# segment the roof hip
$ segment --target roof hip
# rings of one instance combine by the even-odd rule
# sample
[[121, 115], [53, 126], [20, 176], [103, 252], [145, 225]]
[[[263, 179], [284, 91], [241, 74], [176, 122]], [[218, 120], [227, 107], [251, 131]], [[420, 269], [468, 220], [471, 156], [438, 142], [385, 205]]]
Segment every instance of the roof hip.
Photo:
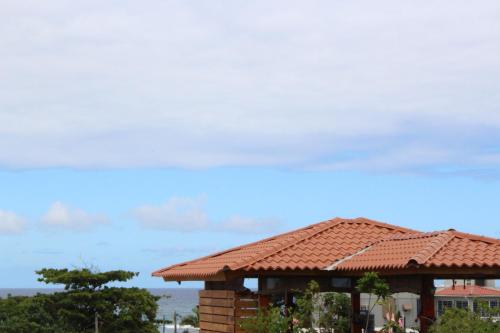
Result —
[[259, 262], [276, 254], [284, 250], [294, 246], [317, 235], [322, 233], [344, 222], [344, 220], [340, 218], [336, 217], [336, 218], [324, 222], [325, 226], [315, 231], [300, 238], [296, 241], [292, 243], [284, 243], [279, 246], [275, 246], [271, 251], [259, 256], [259, 255], [248, 260], [243, 264], [240, 264], [236, 266], [231, 267], [232, 270], [236, 270], [241, 269]]
[[[408, 264], [415, 263], [419, 265], [423, 265], [427, 262], [434, 256], [442, 249], [455, 237], [453, 233], [448, 231], [444, 232], [438, 234], [431, 242], [420, 251], [413, 256], [408, 260]], [[421, 236], [425, 237], [425, 234]]]

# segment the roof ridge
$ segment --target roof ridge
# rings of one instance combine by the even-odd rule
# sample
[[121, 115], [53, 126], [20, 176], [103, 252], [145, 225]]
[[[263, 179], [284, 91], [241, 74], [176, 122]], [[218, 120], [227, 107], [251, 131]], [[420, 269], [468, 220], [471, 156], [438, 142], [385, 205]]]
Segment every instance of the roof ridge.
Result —
[[500, 289], [493, 287], [482, 286], [474, 285], [470, 285], [466, 286], [461, 286], [457, 287], [449, 286], [438, 289], [436, 292], [438, 296], [442, 296], [453, 295], [451, 294], [446, 294], [449, 292], [453, 292], [462, 290], [463, 291], [469, 292], [470, 294], [474, 295], [475, 292], [479, 291], [483, 291], [492, 292], [491, 296], [492, 295], [496, 295], [500, 294]]
[[456, 237], [460, 238], [464, 238], [476, 241], [481, 241], [493, 244], [500, 244], [500, 239], [485, 236], [481, 235], [477, 235], [459, 231], [450, 228], [449, 232], [453, 233]]
[[440, 232], [436, 233], [435, 238], [421, 250], [415, 255], [408, 260], [408, 264], [414, 262], [420, 265], [425, 264], [429, 260], [435, 255], [451, 241], [455, 236], [450, 230], [445, 232]]
[[397, 226], [360, 217], [354, 220], [360, 221], [367, 222], [381, 227], [390, 228], [401, 231], [408, 232], [407, 234], [397, 235], [399, 234], [392, 234], [380, 239], [375, 240], [356, 252], [346, 256], [334, 262], [325, 268], [327, 270], [335, 270], [337, 266], [338, 266], [344, 262], [349, 260], [356, 256], [361, 254], [367, 251], [374, 246], [386, 241], [395, 240], [402, 240], [414, 238], [423, 234], [426, 234], [419, 231], [402, 227]]
[[[270, 252], [259, 257], [258, 255], [245, 263], [231, 269], [235, 270], [244, 268], [246, 266], [251, 265], [270, 257], [284, 250], [294, 246], [300, 243], [343, 223], [362, 223], [374, 225], [383, 228], [391, 229], [396, 230], [403, 232], [419, 232], [414, 230], [369, 219], [362, 217], [352, 219], [348, 219], [337, 217], [333, 219], [325, 222], [336, 222], [331, 225], [327, 225], [319, 230], [309, 235], [306, 235], [295, 242], [291, 244], [285, 244], [285, 246], [276, 246], [274, 250]], [[371, 246], [378, 241], [375, 241], [367, 246], [367, 247]], [[353, 254], [356, 255], [357, 253]]]
[[[390, 235], [384, 238], [375, 241], [369, 244], [363, 248], [354, 253], [343, 258], [333, 263], [325, 269], [329, 270], [334, 270], [338, 266], [344, 262], [350, 260], [358, 255], [362, 254], [370, 249], [375, 246], [389, 241], [401, 241], [429, 237], [435, 237], [444, 234], [448, 232], [438, 231], [436, 232], [426, 232], [428, 233], [416, 232], [407, 234], [399, 235]], [[444, 245], [448, 243], [448, 239], [436, 252], [440, 250]], [[417, 261], [413, 257], [408, 260], [409, 264], [413, 260]], [[433, 251], [429, 258], [435, 253]]]
[[376, 241], [378, 242], [406, 240], [432, 237], [446, 232], [442, 231], [430, 232], [420, 232], [416, 231], [412, 233], [400, 234], [395, 234], [391, 235]]
[[237, 270], [249, 265], [254, 264], [275, 254], [283, 250], [291, 247], [299, 243], [331, 228], [346, 221], [347, 220], [341, 218], [337, 217], [330, 220], [324, 221], [325, 225], [315, 232], [311, 233], [299, 238], [298, 240], [290, 244], [283, 244], [275, 246], [268, 252], [263, 254], [257, 255], [247, 260], [244, 260], [244, 263], [238, 263], [237, 262], [238, 266], [230, 268], [233, 270]]
[[356, 217], [358, 218], [350, 219], [346, 219], [344, 220], [353, 221], [361, 221], [381, 227], [393, 229], [410, 233], [423, 233], [420, 231], [416, 230], [387, 223], [363, 217]]
[[378, 241], [375, 241], [362, 249], [350, 255], [344, 257], [336, 261], [330, 265], [325, 268], [325, 270], [330, 271], [332, 271], [336, 269], [336, 267], [349, 260], [356, 256], [364, 253], [371, 249], [372, 247], [378, 243]]
[[192, 263], [206, 259], [215, 257], [231, 252], [241, 249], [245, 247], [251, 246], [264, 243], [280, 237], [299, 232], [304, 231], [315, 226], [320, 224], [329, 222], [335, 219], [338, 219], [338, 217], [330, 220], [326, 220], [319, 222], [297, 229], [289, 231], [276, 235], [272, 236], [256, 241], [248, 243], [231, 248], [221, 251], [210, 254], [202, 257], [186, 261], [176, 264], [165, 267], [157, 270], [152, 273], [153, 276], [161, 276], [161, 272], [177, 267]]

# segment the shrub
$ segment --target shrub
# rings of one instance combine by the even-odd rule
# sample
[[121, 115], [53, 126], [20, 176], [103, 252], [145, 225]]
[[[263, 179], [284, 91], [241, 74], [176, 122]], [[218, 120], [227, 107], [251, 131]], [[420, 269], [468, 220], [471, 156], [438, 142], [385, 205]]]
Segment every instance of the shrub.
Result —
[[454, 308], [448, 308], [435, 324], [431, 326], [430, 332], [433, 333], [496, 333], [500, 332], [500, 323], [495, 323], [491, 317], [487, 318], [482, 318], [476, 313], [467, 310]]
[[[348, 333], [350, 330], [350, 299], [347, 295], [340, 293], [321, 293], [317, 282], [310, 281], [307, 288], [302, 292], [297, 294], [296, 302], [296, 306], [292, 308], [282, 308], [275, 306], [259, 310], [256, 316], [244, 319], [239, 325], [249, 333], [270, 333], [299, 332], [303, 333], [308, 332], [314, 333], [321, 332], [330, 332], [334, 329], [338, 333]], [[283, 315], [286, 311], [287, 316]]]
[[259, 309], [256, 316], [254, 317], [245, 318], [239, 325], [248, 333], [284, 333], [288, 332], [292, 322], [291, 316], [287, 317], [283, 315], [278, 307], [272, 306], [266, 309]]

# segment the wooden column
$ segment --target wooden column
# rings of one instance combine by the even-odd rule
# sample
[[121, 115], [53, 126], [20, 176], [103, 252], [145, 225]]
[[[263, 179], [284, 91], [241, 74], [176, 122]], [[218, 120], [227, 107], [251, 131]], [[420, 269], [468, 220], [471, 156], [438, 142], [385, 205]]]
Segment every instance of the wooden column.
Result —
[[270, 300], [268, 295], [266, 295], [258, 294], [258, 305], [259, 309], [264, 309], [268, 308], [270, 304]]
[[360, 333], [362, 332], [362, 328], [358, 321], [360, 312], [361, 304], [360, 297], [360, 293], [354, 292], [352, 292], [351, 295], [352, 318], [351, 321], [351, 332], [354, 333]]
[[432, 277], [423, 276], [422, 281], [422, 289], [420, 294], [421, 302], [420, 323], [421, 329], [420, 333], [428, 333], [430, 327], [435, 320], [435, 315], [434, 286], [434, 281]]
[[212, 333], [235, 333], [235, 303], [237, 299], [236, 292], [229, 290], [201, 290], [199, 293], [199, 300], [200, 332], [203, 333], [207, 332]]

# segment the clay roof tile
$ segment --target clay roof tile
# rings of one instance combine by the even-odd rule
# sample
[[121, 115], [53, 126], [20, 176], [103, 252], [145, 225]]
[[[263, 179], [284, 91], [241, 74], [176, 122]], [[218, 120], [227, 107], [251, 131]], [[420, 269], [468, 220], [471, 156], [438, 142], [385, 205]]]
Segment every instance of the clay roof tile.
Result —
[[335, 218], [266, 239], [220, 252], [201, 258], [168, 267], [155, 271], [152, 275], [162, 277], [166, 280], [207, 280], [221, 275], [228, 271], [313, 270], [341, 270], [345, 271], [395, 269], [403, 269], [411, 267], [500, 267], [500, 240], [486, 237], [458, 232], [454, 230], [426, 233], [362, 218], [350, 219]]

